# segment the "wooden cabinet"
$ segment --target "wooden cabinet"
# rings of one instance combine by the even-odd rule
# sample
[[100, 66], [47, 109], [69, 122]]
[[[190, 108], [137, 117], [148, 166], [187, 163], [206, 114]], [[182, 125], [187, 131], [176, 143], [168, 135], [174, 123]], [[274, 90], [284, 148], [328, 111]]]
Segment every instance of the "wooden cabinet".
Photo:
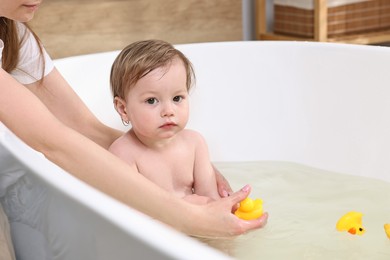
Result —
[[[304, 37], [300, 35], [270, 32], [267, 29], [267, 0], [256, 0], [256, 38], [259, 40], [299, 40], [310, 41], [333, 42], [338, 42], [360, 44], [374, 44], [386, 42], [390, 42], [390, 27], [385, 24], [385, 28], [376, 30], [368, 30], [363, 32], [340, 34], [336, 35], [328, 32], [329, 25], [328, 22], [328, 11], [327, 0], [313, 0], [312, 21], [313, 32], [312, 33], [312, 37]], [[384, 19], [388, 19], [385, 22], [390, 24], [388, 16], [388, 12], [381, 7], [377, 7], [379, 11], [383, 13]], [[390, 10], [390, 1], [382, 1], [386, 6]], [[374, 2], [366, 2], [370, 4]]]

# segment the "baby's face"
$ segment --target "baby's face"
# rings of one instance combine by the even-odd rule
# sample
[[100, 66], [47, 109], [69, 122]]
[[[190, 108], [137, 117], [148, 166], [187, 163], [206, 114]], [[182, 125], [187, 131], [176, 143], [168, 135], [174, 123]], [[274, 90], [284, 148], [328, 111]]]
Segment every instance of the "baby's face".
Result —
[[126, 108], [129, 119], [133, 129], [139, 137], [148, 138], [155, 140], [170, 138], [183, 129], [184, 129], [188, 121], [189, 113], [189, 97], [186, 85], [186, 72], [183, 64], [180, 59], [174, 59], [168, 67], [159, 68], [152, 71], [137, 82], [129, 91], [126, 96]]

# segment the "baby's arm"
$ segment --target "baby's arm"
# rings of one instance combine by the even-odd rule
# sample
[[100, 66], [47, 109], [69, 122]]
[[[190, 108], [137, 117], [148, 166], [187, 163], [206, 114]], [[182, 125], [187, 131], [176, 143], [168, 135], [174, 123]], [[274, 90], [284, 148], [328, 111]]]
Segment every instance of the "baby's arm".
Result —
[[211, 164], [208, 149], [206, 142], [202, 136], [198, 132], [193, 132], [193, 138], [196, 142], [195, 158], [194, 167], [194, 190], [195, 194], [208, 197], [214, 199], [219, 199], [220, 197], [217, 188], [216, 180], [216, 176], [213, 165]]

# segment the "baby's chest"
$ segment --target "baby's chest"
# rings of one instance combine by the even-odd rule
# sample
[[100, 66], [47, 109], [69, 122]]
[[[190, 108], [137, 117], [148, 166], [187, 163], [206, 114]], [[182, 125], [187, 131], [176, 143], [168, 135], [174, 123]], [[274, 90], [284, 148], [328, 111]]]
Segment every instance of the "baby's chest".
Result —
[[176, 188], [174, 187], [187, 186], [193, 186], [193, 180], [194, 164], [195, 158], [194, 154], [189, 152], [184, 151], [173, 156], [150, 156], [140, 159], [137, 163], [138, 169], [144, 176], [162, 186]]

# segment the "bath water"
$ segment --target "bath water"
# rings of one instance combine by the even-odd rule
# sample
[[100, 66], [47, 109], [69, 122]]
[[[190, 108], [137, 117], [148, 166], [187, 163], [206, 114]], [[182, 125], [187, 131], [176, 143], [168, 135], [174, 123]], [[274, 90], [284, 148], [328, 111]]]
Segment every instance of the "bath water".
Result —
[[[374, 179], [326, 171], [299, 164], [288, 162], [261, 161], [257, 162], [228, 162], [214, 163], [217, 167], [229, 181], [234, 191], [247, 184], [251, 184], [252, 192], [249, 197], [263, 199], [263, 209], [269, 213], [269, 219], [266, 227], [232, 239], [201, 239], [201, 241], [237, 259], [383, 259], [390, 259], [390, 242], [385, 233], [383, 227], [385, 223], [390, 223], [390, 183]], [[349, 211], [358, 211], [363, 213], [363, 226], [366, 230], [365, 234], [360, 236], [336, 230], [336, 224], [339, 218]]]

